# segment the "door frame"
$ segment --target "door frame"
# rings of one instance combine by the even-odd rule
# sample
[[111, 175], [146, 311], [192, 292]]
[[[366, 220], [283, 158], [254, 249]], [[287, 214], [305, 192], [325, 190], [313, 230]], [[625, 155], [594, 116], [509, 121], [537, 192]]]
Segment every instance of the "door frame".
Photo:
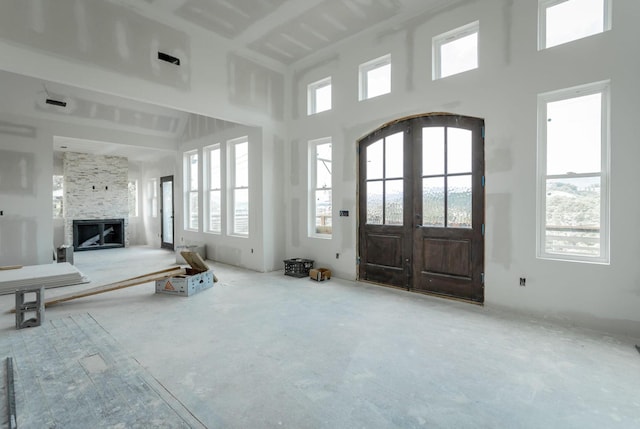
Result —
[[[484, 152], [484, 119], [451, 113], [439, 112], [412, 115], [390, 121], [357, 140], [357, 193], [356, 226], [357, 250], [356, 280], [409, 291], [477, 304], [481, 305], [484, 301], [484, 255], [485, 251], [484, 230], [485, 214], [486, 210], [484, 180], [485, 169]], [[363, 145], [401, 131], [405, 132], [404, 150], [405, 156], [404, 164], [405, 194], [404, 199], [406, 205], [408, 188], [411, 188], [411, 199], [416, 198], [418, 186], [416, 176], [419, 172], [418, 166], [419, 162], [406, 155], [411, 153], [416, 138], [412, 136], [418, 133], [424, 123], [437, 116], [477, 121], [482, 124], [481, 128], [482, 147], [479, 153], [474, 153], [474, 157], [481, 156], [481, 169], [480, 174], [482, 183], [480, 187], [474, 187], [472, 196], [474, 204], [480, 199], [478, 217], [474, 211], [473, 230], [481, 224], [481, 242], [474, 246], [474, 251], [479, 252], [479, 261], [476, 265], [481, 272], [476, 280], [481, 291], [473, 297], [461, 297], [415, 289], [417, 275], [416, 270], [417, 262], [412, 259], [416, 256], [416, 236], [413, 232], [420, 222], [414, 219], [415, 214], [413, 210], [405, 210], [404, 214], [405, 230], [402, 248], [402, 258], [404, 267], [403, 274], [407, 279], [400, 284], [389, 284], [368, 280], [362, 276], [365, 269], [362, 264], [366, 255], [366, 248], [363, 244], [365, 240], [361, 208], [366, 207], [367, 196], [365, 190], [361, 188], [363, 180], [360, 174], [364, 174], [362, 162], [366, 162], [366, 155], [362, 153]], [[385, 225], [380, 225], [383, 232]], [[410, 208], [415, 204], [411, 202]]]
[[[170, 250], [174, 250], [175, 242], [175, 188], [174, 175], [164, 176], [160, 178], [160, 213], [161, 235], [161, 248], [169, 249]], [[166, 182], [171, 182], [172, 211], [171, 215], [172, 235], [173, 239], [171, 243], [164, 241], [165, 234], [164, 227], [164, 216], [165, 212], [164, 201], [164, 195], [163, 184]]]

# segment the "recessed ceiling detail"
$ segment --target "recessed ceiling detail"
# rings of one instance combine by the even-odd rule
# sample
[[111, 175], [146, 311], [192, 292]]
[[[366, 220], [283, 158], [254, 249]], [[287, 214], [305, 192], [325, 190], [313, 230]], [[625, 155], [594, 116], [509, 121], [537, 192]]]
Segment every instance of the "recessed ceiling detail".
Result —
[[225, 0], [189, 0], [176, 10], [176, 14], [184, 19], [226, 38], [233, 39], [243, 32], [247, 27], [276, 10], [282, 4], [287, 0], [271, 0], [249, 1]]
[[325, 1], [273, 29], [259, 39], [249, 44], [249, 48], [278, 60], [286, 64], [291, 63], [309, 54], [379, 23], [399, 13], [402, 4], [395, 0], [345, 0], [341, 1], [325, 0]]

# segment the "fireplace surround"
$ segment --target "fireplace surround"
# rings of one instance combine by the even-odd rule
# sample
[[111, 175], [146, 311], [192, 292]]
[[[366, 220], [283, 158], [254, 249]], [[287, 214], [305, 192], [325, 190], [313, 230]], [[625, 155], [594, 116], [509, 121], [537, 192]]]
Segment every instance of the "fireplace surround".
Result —
[[124, 239], [125, 235], [124, 219], [92, 219], [90, 220], [73, 220], [73, 245], [75, 251], [92, 250], [110, 248], [124, 247], [125, 243]]

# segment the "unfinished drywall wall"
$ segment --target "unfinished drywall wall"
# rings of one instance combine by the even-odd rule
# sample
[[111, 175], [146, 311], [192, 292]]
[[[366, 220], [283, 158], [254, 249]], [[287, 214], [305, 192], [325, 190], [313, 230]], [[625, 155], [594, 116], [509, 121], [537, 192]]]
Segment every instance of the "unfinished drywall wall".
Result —
[[[339, 276], [353, 279], [356, 275], [356, 140], [387, 121], [411, 114], [444, 111], [484, 118], [486, 123], [485, 159], [486, 163], [485, 297], [487, 306], [503, 307], [629, 334], [640, 335], [640, 269], [635, 261], [640, 242], [635, 224], [640, 210], [640, 200], [628, 196], [628, 184], [637, 181], [639, 172], [633, 165], [640, 155], [640, 147], [635, 142], [635, 115], [639, 109], [640, 89], [635, 81], [640, 72], [640, 59], [628, 53], [635, 51], [636, 17], [640, 15], [640, 4], [636, 2], [615, 2], [613, 9], [613, 30], [543, 51], [537, 51], [537, 2], [524, 0], [451, 1], [439, 11], [415, 16], [403, 25], [372, 32], [338, 44], [332, 54], [337, 60], [323, 62], [329, 53], [322, 52], [292, 66], [287, 76], [292, 84], [288, 128], [289, 134], [286, 163], [287, 221], [295, 230], [287, 230], [287, 255], [310, 258], [330, 268]], [[536, 258], [536, 174], [537, 94], [607, 79], [611, 81], [611, 264], [605, 265], [543, 260]], [[333, 199], [334, 231], [331, 241], [309, 238], [306, 231], [308, 182], [306, 175], [307, 141], [326, 136], [332, 136], [334, 155]], [[478, 69], [434, 81], [432, 77], [431, 42], [433, 37], [476, 20], [480, 22]], [[357, 65], [389, 53], [392, 59], [392, 93], [362, 102], [358, 101]], [[333, 110], [310, 116], [306, 115], [306, 85], [325, 76], [332, 76]], [[350, 210], [350, 217], [337, 217], [338, 210]], [[519, 277], [527, 277], [526, 287], [519, 287]]]
[[[199, 226], [197, 230], [185, 229], [185, 192], [176, 191], [175, 198], [176, 211], [175, 224], [176, 245], [206, 244], [208, 258], [214, 260], [259, 271], [265, 271], [263, 195], [272, 191], [265, 189], [262, 175], [264, 170], [263, 145], [263, 137], [260, 129], [238, 125], [231, 128], [182, 143], [179, 152], [179, 173], [175, 178], [176, 190], [184, 189], [184, 167], [183, 156], [184, 152], [197, 151], [199, 159], [199, 188], [204, 191], [199, 193], [198, 212]], [[244, 136], [248, 138], [249, 146], [249, 233], [247, 237], [233, 235], [229, 229], [230, 204], [232, 200], [230, 190], [223, 193], [222, 212], [222, 233], [205, 233], [205, 198], [207, 198], [205, 172], [207, 163], [204, 148], [219, 143], [221, 148], [222, 189], [228, 189], [231, 172], [228, 167], [230, 161], [227, 142]]]
[[[35, 1], [7, 1], [2, 4], [0, 16], [0, 38], [46, 53], [124, 73], [182, 89], [188, 89], [190, 84], [189, 39], [184, 33], [160, 24], [138, 14], [134, 11], [109, 2], [81, 2], [73, 0], [59, 0], [55, 2]], [[179, 66], [157, 60], [158, 50], [181, 59]]]
[[0, 265], [9, 265], [13, 264], [30, 265], [51, 262], [53, 258], [52, 237], [52, 203], [51, 199], [52, 163], [52, 148], [48, 134], [20, 118], [8, 115], [1, 118], [0, 130]]
[[[242, 88], [239, 93], [249, 96], [248, 101], [224, 103], [223, 100], [242, 100], [232, 95], [234, 84], [229, 82], [228, 57], [243, 58], [231, 45], [230, 41], [210, 33], [205, 37], [200, 29], [192, 28], [186, 33], [173, 29], [171, 20], [159, 15], [156, 20], [142, 16], [137, 9], [122, 3], [100, 2], [78, 2], [71, 0], [62, 0], [54, 5], [46, 2], [23, 2], [13, 1], [0, 3], [0, 55], [13, 60], [0, 66], [4, 70], [45, 80], [125, 97], [135, 100], [241, 123], [258, 125], [272, 122], [280, 107], [283, 69], [268, 68], [253, 61], [250, 66], [255, 86], [249, 89]], [[180, 66], [157, 60], [158, 49], [181, 58]], [[273, 109], [257, 109], [255, 103], [271, 105]], [[111, 114], [108, 106], [99, 113]]]

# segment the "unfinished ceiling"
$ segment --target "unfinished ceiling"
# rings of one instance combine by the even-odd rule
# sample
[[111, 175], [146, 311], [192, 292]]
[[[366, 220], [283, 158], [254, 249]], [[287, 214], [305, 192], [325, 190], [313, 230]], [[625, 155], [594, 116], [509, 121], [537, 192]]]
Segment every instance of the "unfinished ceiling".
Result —
[[[290, 64], [303, 58], [310, 54], [393, 18], [410, 17], [447, 2], [440, 0], [264, 0], [243, 1], [223, 0], [179, 0], [175, 1], [155, 0], [146, 0], [147, 7], [163, 11], [161, 13], [178, 17], [177, 27], [187, 24], [195, 25], [217, 35], [232, 41], [238, 49], [246, 49], [284, 64]], [[123, 3], [129, 3], [133, 0], [127, 0]]]

